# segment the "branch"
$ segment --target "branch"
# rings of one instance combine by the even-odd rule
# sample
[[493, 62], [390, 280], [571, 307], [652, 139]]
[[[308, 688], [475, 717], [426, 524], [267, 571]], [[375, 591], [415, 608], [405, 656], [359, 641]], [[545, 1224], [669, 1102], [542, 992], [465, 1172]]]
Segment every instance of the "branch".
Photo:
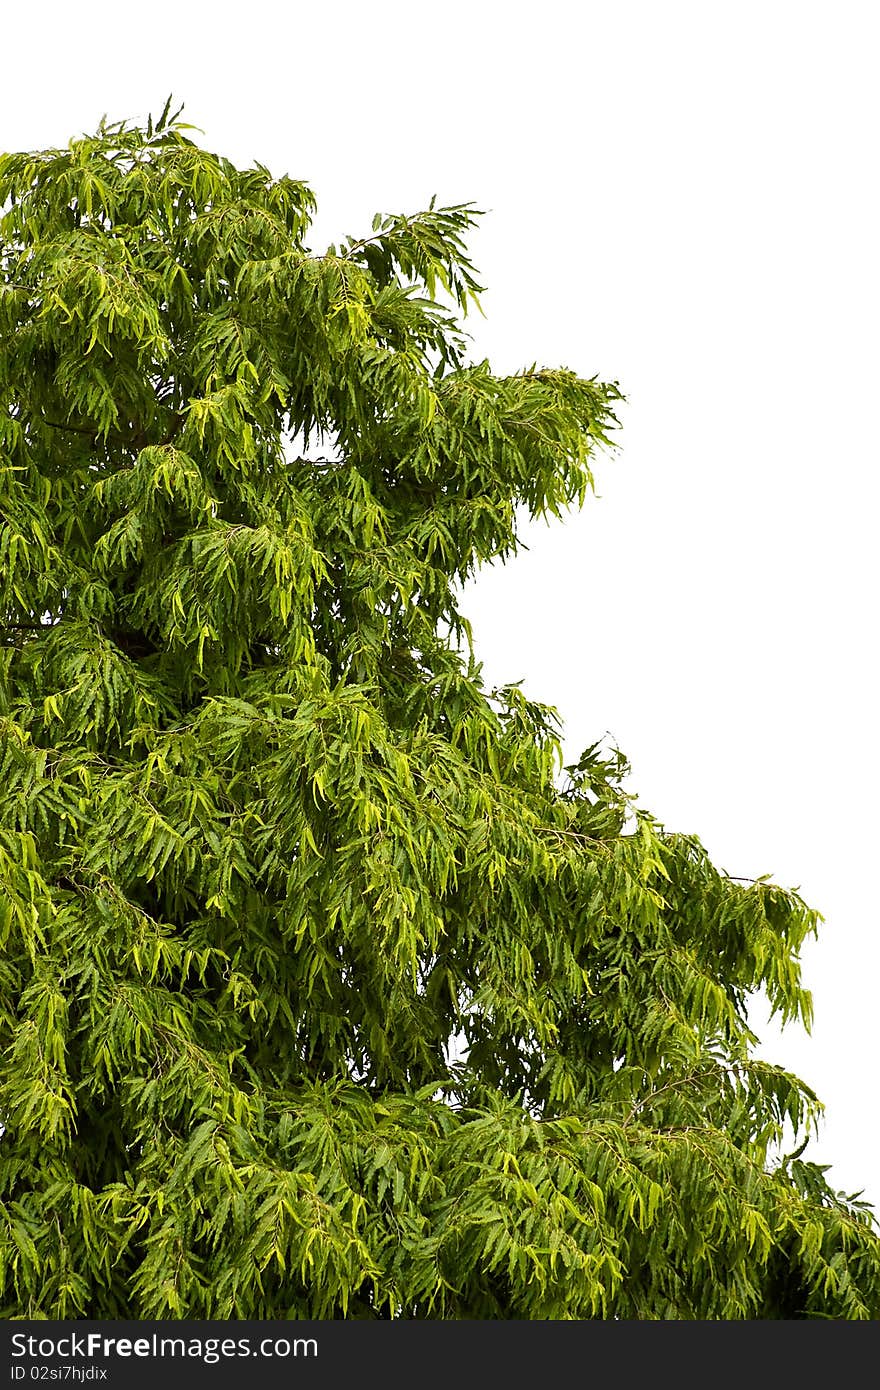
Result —
[[[96, 442], [101, 438], [100, 432], [92, 426], [82, 426], [54, 421], [41, 416], [40, 423], [58, 430], [89, 436]], [[146, 431], [139, 427], [133, 436], [129, 437], [118, 434], [107, 435], [107, 442], [124, 445], [138, 451], [150, 445]], [[172, 416], [172, 427], [163, 439], [155, 442], [151, 447], [163, 447], [171, 442], [181, 430], [185, 422], [185, 415], [176, 411]]]
[[44, 417], [40, 417], [40, 423], [62, 431], [88, 435], [97, 439], [99, 436], [93, 427], [79, 426], [71, 425], [49, 420]]
[[2, 631], [8, 631], [19, 630], [23, 631], [40, 630], [48, 629], [55, 626], [55, 622], [50, 623], [6, 623], [2, 624]]

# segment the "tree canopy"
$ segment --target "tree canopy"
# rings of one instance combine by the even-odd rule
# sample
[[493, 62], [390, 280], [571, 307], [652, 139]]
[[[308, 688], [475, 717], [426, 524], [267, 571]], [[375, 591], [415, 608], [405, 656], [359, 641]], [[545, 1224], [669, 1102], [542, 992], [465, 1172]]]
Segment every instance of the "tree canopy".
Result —
[[802, 1150], [819, 1102], [800, 1079], [756, 1057], [746, 1006], [761, 991], [784, 1020], [810, 1020], [798, 951], [819, 920], [794, 891], [719, 873], [696, 837], [669, 832], [626, 794], [624, 758], [597, 745], [563, 770], [555, 711], [528, 700], [518, 685], [486, 689], [459, 604], [463, 579], [516, 550], [518, 517], [562, 513], [588, 496], [595, 452], [613, 437], [618, 386], [535, 366], [505, 377], [470, 356], [460, 321], [480, 289], [465, 240], [477, 214], [468, 204], [384, 217], [318, 255], [306, 243], [316, 202], [305, 183], [207, 153], [168, 107], [154, 124], [108, 123], [65, 147], [0, 159], [0, 744], [0, 1311], [4, 1316], [186, 1318], [746, 1319], [880, 1316], [880, 1241], [864, 1206], [835, 1192]]

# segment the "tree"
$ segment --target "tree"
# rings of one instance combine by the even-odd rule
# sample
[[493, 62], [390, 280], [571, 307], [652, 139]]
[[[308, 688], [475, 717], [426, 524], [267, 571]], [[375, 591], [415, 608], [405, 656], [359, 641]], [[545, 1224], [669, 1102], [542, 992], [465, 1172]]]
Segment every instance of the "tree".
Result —
[[746, 1002], [763, 990], [783, 1019], [810, 1018], [797, 952], [818, 918], [793, 891], [724, 877], [695, 838], [668, 832], [624, 793], [624, 758], [595, 746], [562, 772], [555, 712], [527, 700], [518, 686], [484, 689], [456, 588], [477, 566], [515, 551], [517, 514], [559, 514], [589, 492], [593, 452], [611, 438], [618, 387], [560, 369], [501, 376], [468, 358], [459, 319], [480, 290], [463, 240], [476, 215], [467, 204], [375, 219], [371, 234], [314, 255], [304, 243], [315, 201], [306, 185], [206, 153], [167, 106], [155, 125], [109, 124], [61, 149], [1, 159], [0, 487], [2, 804], [0, 808], [0, 1117], [0, 1303], [6, 1317], [865, 1318], [880, 1314], [880, 1240], [860, 1202], [834, 1193], [802, 1152], [778, 1158], [785, 1134], [807, 1135], [819, 1102], [800, 1079], [753, 1057]]

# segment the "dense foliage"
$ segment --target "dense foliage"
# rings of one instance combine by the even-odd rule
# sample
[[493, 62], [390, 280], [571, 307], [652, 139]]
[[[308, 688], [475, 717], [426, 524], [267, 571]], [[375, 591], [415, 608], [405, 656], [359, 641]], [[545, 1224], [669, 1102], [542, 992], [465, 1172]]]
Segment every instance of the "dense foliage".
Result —
[[63, 149], [3, 156], [0, 174], [0, 836], [0, 1312], [9, 1317], [866, 1318], [880, 1313], [880, 1243], [864, 1210], [828, 1189], [821, 1168], [777, 1146], [807, 1132], [818, 1103], [803, 1082], [752, 1055], [748, 997], [761, 989], [784, 1018], [809, 1015], [797, 954], [817, 918], [792, 892], [719, 874], [695, 838], [667, 832], [623, 794], [623, 759], [594, 747], [563, 773], [553, 712], [526, 700], [518, 687], [484, 690], [457, 602], [462, 579], [516, 549], [516, 516], [561, 512], [589, 492], [592, 454], [614, 428], [617, 388], [561, 369], [502, 376], [468, 359], [458, 320], [478, 288], [463, 240], [475, 214], [465, 205], [376, 219], [371, 234], [315, 254], [305, 245], [314, 199], [304, 184], [207, 154], [167, 110], [154, 126], [107, 125]]

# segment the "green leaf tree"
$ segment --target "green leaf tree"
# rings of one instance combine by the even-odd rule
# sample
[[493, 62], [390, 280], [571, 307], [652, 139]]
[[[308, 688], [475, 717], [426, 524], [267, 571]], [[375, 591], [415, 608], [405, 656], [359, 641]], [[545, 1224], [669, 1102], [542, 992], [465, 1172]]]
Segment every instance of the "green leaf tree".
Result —
[[713, 868], [697, 838], [667, 832], [623, 792], [624, 759], [595, 746], [563, 771], [554, 711], [527, 701], [518, 685], [487, 691], [470, 651], [459, 586], [480, 565], [513, 554], [519, 515], [560, 514], [590, 491], [592, 456], [614, 430], [617, 387], [554, 368], [500, 376], [469, 358], [459, 320], [479, 289], [464, 240], [476, 214], [467, 204], [375, 219], [371, 233], [316, 254], [305, 244], [315, 200], [305, 184], [206, 153], [167, 107], [155, 125], [110, 124], [60, 150], [4, 155], [0, 169], [0, 965], [0, 1312], [31, 1317], [625, 1319], [871, 1318], [880, 1315], [880, 1242], [866, 1209], [828, 1187], [822, 1168], [779, 1147], [809, 1133], [819, 1102], [799, 1079], [754, 1057], [746, 1004], [762, 990], [783, 1019], [810, 1019], [797, 953], [818, 919], [795, 894], [767, 882], [737, 883]]

